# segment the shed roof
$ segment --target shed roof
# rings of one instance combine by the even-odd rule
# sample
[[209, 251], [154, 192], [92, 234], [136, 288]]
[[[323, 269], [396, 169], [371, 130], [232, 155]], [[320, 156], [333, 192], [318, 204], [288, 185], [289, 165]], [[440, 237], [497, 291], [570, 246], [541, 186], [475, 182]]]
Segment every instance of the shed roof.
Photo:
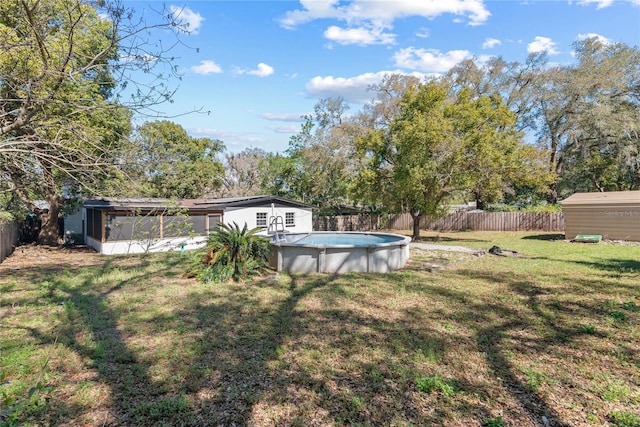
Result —
[[560, 202], [562, 206], [593, 205], [631, 205], [640, 206], [640, 191], [615, 191], [611, 192], [602, 192], [580, 193], [576, 193]]

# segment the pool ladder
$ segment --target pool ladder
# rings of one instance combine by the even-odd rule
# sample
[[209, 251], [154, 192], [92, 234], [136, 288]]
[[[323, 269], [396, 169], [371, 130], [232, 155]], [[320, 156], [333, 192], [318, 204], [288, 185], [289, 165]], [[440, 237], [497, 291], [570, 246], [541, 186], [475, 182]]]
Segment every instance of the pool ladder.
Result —
[[284, 222], [282, 216], [271, 216], [269, 221], [268, 232], [269, 235], [275, 235], [275, 240], [278, 242], [282, 242], [286, 241]]

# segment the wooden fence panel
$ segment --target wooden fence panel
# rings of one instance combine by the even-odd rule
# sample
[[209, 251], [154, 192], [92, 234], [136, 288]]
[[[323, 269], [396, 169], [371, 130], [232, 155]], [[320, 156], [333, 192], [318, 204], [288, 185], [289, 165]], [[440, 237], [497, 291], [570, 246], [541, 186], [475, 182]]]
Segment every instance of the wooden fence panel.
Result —
[[[559, 212], [478, 212], [458, 211], [450, 214], [443, 218], [436, 220], [422, 219], [421, 229], [427, 230], [450, 231], [529, 231], [564, 232], [564, 214]], [[313, 221], [314, 230], [321, 231], [369, 231], [383, 228], [393, 230], [411, 230], [413, 226], [413, 221], [410, 214], [391, 214], [384, 217], [377, 215], [361, 214], [363, 215], [349, 215], [330, 217], [315, 217]]]
[[14, 250], [18, 243], [19, 236], [18, 223], [15, 221], [9, 221], [11, 222], [0, 223], [0, 263], [6, 258], [13, 253]]

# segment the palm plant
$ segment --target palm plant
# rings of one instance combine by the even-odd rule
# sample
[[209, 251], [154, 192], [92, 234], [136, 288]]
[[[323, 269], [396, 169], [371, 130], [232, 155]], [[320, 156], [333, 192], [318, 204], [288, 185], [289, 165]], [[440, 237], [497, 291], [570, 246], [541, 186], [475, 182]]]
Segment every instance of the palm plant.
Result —
[[237, 281], [259, 272], [267, 267], [267, 259], [270, 249], [269, 240], [256, 234], [261, 228], [248, 229], [246, 223], [242, 228], [235, 222], [229, 225], [220, 223], [218, 229], [211, 233], [207, 246], [207, 251], [200, 263], [204, 267], [199, 276], [205, 281], [223, 281], [230, 278]]

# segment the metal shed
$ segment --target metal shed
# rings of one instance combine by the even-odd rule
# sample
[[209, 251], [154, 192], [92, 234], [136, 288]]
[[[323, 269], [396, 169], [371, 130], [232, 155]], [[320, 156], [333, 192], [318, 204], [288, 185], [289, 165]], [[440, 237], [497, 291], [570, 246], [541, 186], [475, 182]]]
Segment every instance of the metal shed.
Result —
[[572, 239], [581, 234], [591, 234], [602, 235], [604, 239], [640, 241], [640, 191], [620, 191], [617, 192], [577, 193], [560, 202], [565, 216], [565, 238]]

